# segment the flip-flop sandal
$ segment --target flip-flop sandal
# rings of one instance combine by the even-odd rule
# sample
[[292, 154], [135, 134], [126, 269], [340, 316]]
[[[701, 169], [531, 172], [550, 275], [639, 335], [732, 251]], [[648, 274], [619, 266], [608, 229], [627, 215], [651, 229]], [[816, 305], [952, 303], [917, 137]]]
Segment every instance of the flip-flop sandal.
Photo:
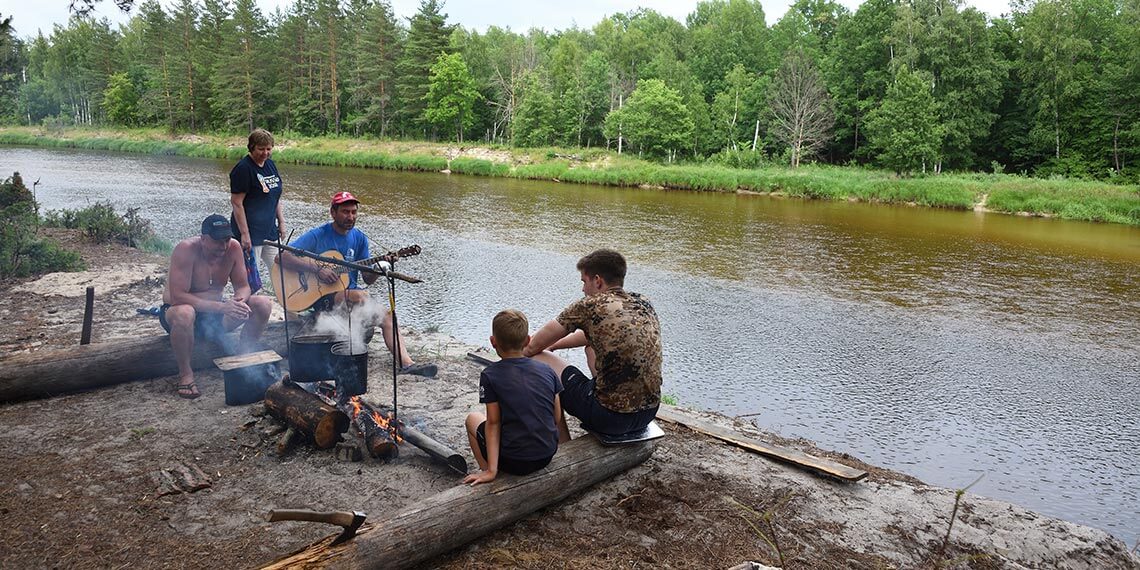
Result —
[[176, 394], [180, 397], [186, 399], [195, 399], [201, 396], [201, 393], [197, 391], [197, 387], [195, 381], [187, 384], [177, 384], [176, 388], [177, 388]]

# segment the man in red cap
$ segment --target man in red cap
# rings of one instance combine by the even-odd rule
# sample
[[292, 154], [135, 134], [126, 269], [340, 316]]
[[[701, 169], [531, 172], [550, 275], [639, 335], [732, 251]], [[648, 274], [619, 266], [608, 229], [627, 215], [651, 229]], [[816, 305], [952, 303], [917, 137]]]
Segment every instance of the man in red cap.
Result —
[[[355, 228], [359, 202], [353, 194], [342, 190], [331, 197], [330, 213], [332, 221], [310, 230], [292, 242], [290, 246], [312, 252], [319, 253], [335, 250], [341, 254], [345, 261], [356, 262], [370, 258], [368, 239], [364, 233]], [[362, 275], [356, 270], [350, 270], [348, 288], [322, 298], [315, 306], [320, 310], [342, 305], [347, 300], [350, 305], [358, 305], [369, 301], [369, 293], [363, 288], [375, 282], [380, 275], [376, 273], [366, 273]], [[332, 284], [340, 278], [335, 268], [309, 258], [303, 258], [282, 250], [280, 257], [286, 267], [295, 271], [315, 274], [323, 283]], [[434, 364], [416, 364], [408, 354], [405, 343], [401, 342], [399, 356], [402, 373], [433, 377], [438, 370]], [[381, 325], [386, 345], [391, 352], [395, 344], [393, 335], [391, 314], [386, 310]], [[364, 287], [359, 284], [360, 278], [364, 283]]]

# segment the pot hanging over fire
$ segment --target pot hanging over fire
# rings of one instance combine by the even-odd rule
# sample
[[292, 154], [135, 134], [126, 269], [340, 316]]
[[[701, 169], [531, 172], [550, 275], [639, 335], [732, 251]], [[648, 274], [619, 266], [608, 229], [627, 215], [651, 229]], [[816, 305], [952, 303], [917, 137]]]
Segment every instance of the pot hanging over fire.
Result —
[[331, 368], [337, 384], [337, 392], [342, 397], [359, 395], [367, 392], [368, 362], [368, 352], [366, 344], [347, 341], [333, 343], [331, 350]]

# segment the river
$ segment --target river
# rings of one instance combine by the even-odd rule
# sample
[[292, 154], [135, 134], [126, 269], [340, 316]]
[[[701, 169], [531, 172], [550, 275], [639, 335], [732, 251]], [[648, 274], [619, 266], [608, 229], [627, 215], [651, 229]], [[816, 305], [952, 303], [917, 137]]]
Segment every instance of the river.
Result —
[[[522, 309], [534, 330], [581, 294], [574, 261], [589, 250], [607, 245], [625, 253], [631, 265], [626, 288], [649, 295], [660, 315], [664, 338], [664, 391], [685, 405], [739, 416], [786, 437], [802, 437], [941, 486], [961, 488], [981, 478], [968, 492], [1014, 502], [1041, 512], [1107, 530], [1131, 545], [1140, 530], [1140, 228], [910, 207], [807, 201], [761, 196], [609, 188], [539, 182], [282, 164], [286, 219], [298, 232], [326, 220], [328, 195], [346, 189], [362, 199], [360, 226], [378, 251], [418, 243], [424, 254], [398, 264], [399, 270], [423, 277], [426, 283], [397, 287], [401, 324], [416, 328], [436, 327], [466, 342], [487, 345], [490, 317], [504, 307]], [[20, 171], [45, 209], [78, 208], [101, 200], [141, 210], [162, 237], [173, 239], [194, 234], [205, 213], [228, 213], [228, 161], [101, 152], [0, 147], [3, 172]]]

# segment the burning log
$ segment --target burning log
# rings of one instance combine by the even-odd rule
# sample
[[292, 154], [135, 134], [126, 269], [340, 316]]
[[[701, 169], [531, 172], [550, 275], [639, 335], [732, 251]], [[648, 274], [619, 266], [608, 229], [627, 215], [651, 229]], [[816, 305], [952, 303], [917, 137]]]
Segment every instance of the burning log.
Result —
[[555, 503], [644, 462], [655, 449], [656, 441], [618, 446], [602, 446], [593, 436], [583, 436], [562, 445], [550, 464], [539, 472], [523, 477], [502, 474], [490, 484], [475, 486], [458, 485], [429, 498], [409, 505], [391, 517], [366, 525], [353, 539], [335, 547], [329, 547], [330, 537], [264, 567], [268, 569], [343, 567], [407, 568], [415, 566], [520, 519], [541, 508]]
[[[49, 397], [66, 393], [88, 390], [126, 382], [175, 375], [178, 370], [170, 347], [168, 335], [156, 335], [141, 338], [74, 346], [62, 349], [45, 349], [0, 359], [0, 402], [7, 402]], [[225, 355], [225, 351], [213, 343], [197, 341], [191, 363], [194, 370], [213, 367], [213, 359]], [[261, 339], [272, 349], [282, 353], [285, 349], [284, 323], [271, 323]], [[229, 335], [230, 340], [236, 343], [236, 335]]]
[[354, 424], [360, 433], [370, 454], [375, 458], [390, 459], [398, 456], [399, 450], [397, 445], [399, 438], [388, 419], [358, 397], [354, 396], [349, 403], [353, 409], [352, 415]]
[[317, 396], [292, 385], [277, 383], [267, 389], [264, 400], [266, 408], [271, 414], [312, 439], [317, 449], [329, 449], [341, 440], [341, 434], [348, 428], [349, 418], [334, 406], [327, 404]]
[[[398, 427], [397, 432], [400, 437], [400, 441], [409, 443], [423, 451], [437, 461], [447, 466], [458, 473], [464, 475], [468, 474], [468, 467], [465, 458], [455, 451], [402, 421], [398, 421]], [[391, 412], [386, 406], [371, 406], [384, 417], [392, 418]]]

